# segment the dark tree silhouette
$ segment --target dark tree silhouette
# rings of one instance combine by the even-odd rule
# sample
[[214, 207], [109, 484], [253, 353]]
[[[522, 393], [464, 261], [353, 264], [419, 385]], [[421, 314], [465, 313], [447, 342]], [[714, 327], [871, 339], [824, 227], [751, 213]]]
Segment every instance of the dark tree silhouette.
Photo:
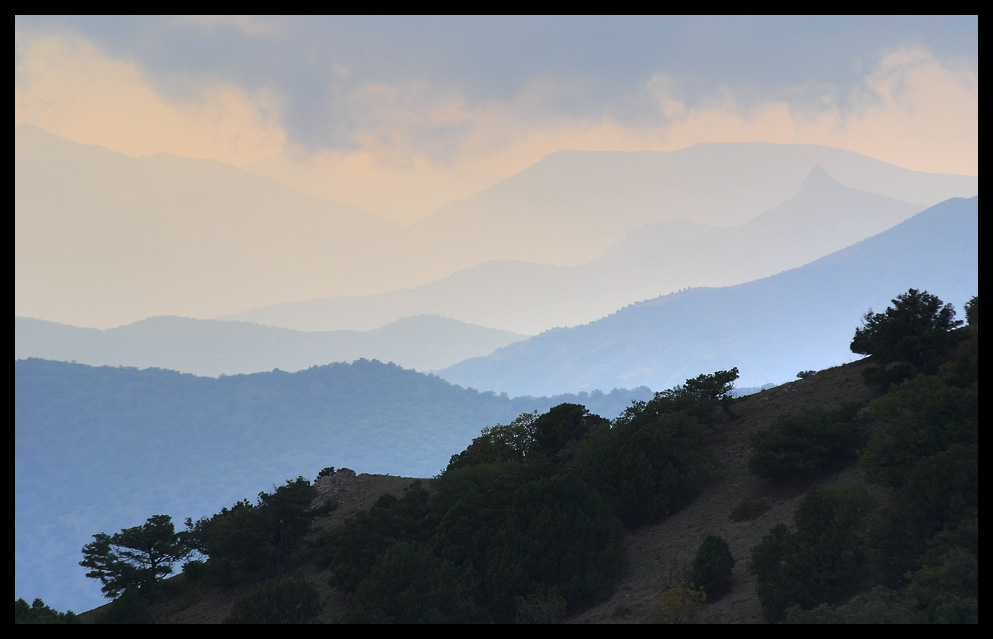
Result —
[[111, 536], [104, 533], [94, 534], [94, 541], [82, 547], [84, 558], [79, 565], [92, 569], [85, 576], [101, 580], [102, 590], [108, 598], [116, 598], [128, 588], [135, 587], [144, 592], [163, 577], [172, 573], [174, 564], [189, 555], [190, 549], [183, 534], [177, 534], [170, 517], [166, 515], [156, 515], [149, 518], [144, 525], [125, 529]]

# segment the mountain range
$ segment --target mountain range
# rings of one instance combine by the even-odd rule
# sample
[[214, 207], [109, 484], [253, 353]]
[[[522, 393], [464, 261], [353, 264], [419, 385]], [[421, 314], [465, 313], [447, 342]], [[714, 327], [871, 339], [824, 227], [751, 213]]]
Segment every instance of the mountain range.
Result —
[[868, 310], [885, 308], [893, 297], [911, 288], [924, 289], [959, 308], [978, 292], [978, 196], [967, 199], [954, 198], [928, 209], [886, 231], [798, 268], [733, 287], [696, 288], [631, 305], [601, 319], [578, 327], [555, 329], [510, 345], [484, 357], [471, 359], [439, 372], [442, 377], [457, 384], [515, 394], [523, 392], [545, 394], [556, 392], [646, 386], [655, 389], [667, 389], [698, 373], [739, 367], [743, 387], [785, 382], [803, 370], [823, 368], [855, 359], [848, 348], [852, 333]]
[[728, 228], [681, 221], [667, 221], [633, 229], [605, 253], [577, 266], [563, 266], [502, 260], [475, 265], [441, 280], [415, 288], [367, 296], [346, 297], [288, 303], [223, 316], [228, 319], [306, 330], [332, 330], [351, 326], [374, 327], [407, 315], [436, 314], [480, 325], [533, 335], [552, 327], [574, 326], [601, 318], [628, 304], [689, 287], [736, 285], [803, 265], [889, 228], [923, 210], [922, 206], [848, 187], [833, 179], [820, 165], [815, 165], [794, 195], [750, 220]]
[[[687, 219], [714, 226], [736, 226], [768, 211], [794, 196], [816, 165], [848, 187], [922, 206], [978, 193], [978, 178], [918, 173], [828, 147], [755, 143], [699, 145], [675, 152], [631, 153], [560, 152], [473, 195], [453, 202], [408, 228], [346, 205], [309, 195], [273, 179], [213, 161], [162, 154], [133, 158], [99, 147], [76, 144], [32, 126], [15, 127], [15, 315], [84, 327], [113, 328], [154, 316], [171, 315], [207, 319], [280, 303], [366, 295], [416, 288], [486, 262], [506, 260], [575, 267], [605, 253], [634, 230], [644, 226]], [[322, 326], [320, 330], [368, 330], [400, 318], [392, 317], [373, 325]], [[516, 327], [453, 317], [491, 328], [528, 332]], [[436, 310], [411, 313], [449, 315]]]
[[504, 331], [483, 328], [452, 319], [425, 315], [406, 317], [371, 331], [307, 332], [234, 321], [204, 320], [176, 317], [154, 317], [113, 329], [80, 328], [31, 318], [15, 318], [15, 359], [39, 358], [101, 366], [125, 366], [143, 368], [161, 368], [212, 377], [279, 369], [292, 372], [333, 362], [349, 362], [363, 358], [395, 363], [402, 367], [425, 371], [440, 369], [472, 357], [485, 355], [527, 336]]
[[557, 153], [408, 227], [297, 190], [279, 181], [219, 163], [161, 154], [138, 158], [73, 143], [30, 126], [15, 128], [15, 587], [65, 609], [64, 598], [100, 599], [77, 565], [80, 549], [93, 533], [134, 525], [161, 507], [179, 520], [208, 514], [269, 487], [258, 480], [314, 473], [326, 464], [356, 466], [360, 471], [430, 476], [485, 427], [565, 401], [585, 404], [592, 411], [611, 418], [629, 404], [703, 373], [739, 367], [739, 387], [755, 387], [854, 359], [847, 346], [862, 316], [913, 286], [960, 306], [978, 292], [978, 178], [915, 173], [843, 151], [802, 145], [705, 144], [670, 153]]

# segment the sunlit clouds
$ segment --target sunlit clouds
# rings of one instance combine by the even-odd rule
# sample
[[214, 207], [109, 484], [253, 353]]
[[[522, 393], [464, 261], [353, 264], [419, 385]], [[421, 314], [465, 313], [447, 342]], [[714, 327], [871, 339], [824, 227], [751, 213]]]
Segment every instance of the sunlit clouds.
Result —
[[[73, 29], [15, 28], [15, 124], [30, 123], [79, 143], [96, 144], [133, 156], [162, 152], [212, 159], [250, 169], [322, 197], [347, 202], [397, 221], [410, 222], [563, 149], [614, 151], [674, 150], [702, 142], [762, 141], [836, 146], [914, 170], [978, 175], [978, 62], [937, 54], [921, 44], [881, 41], [872, 51], [847, 58], [844, 48], [834, 52], [840, 65], [856, 72], [857, 82], [841, 83], [838, 73], [803, 79], [770, 68], [768, 83], [715, 77], [709, 84], [687, 70], [692, 64], [657, 68], [624, 74], [624, 81], [606, 81], [610, 70], [575, 68], [558, 75], [551, 71], [566, 66], [559, 51], [547, 63], [536, 58], [531, 76], [509, 79], [498, 57], [469, 80], [454, 50], [449, 61], [436, 52], [407, 60], [385, 44], [354, 34], [345, 55], [327, 43], [313, 41], [315, 27], [305, 31], [293, 19], [250, 16], [194, 16], [142, 23], [144, 29], [179, 30], [206, 48], [214, 37], [230, 48], [204, 70], [190, 71], [196, 60], [185, 60], [182, 70], [170, 70], [158, 55], [154, 74], [144, 68], [141, 54], [128, 55], [129, 40], [108, 49]], [[776, 58], [742, 32], [740, 37], [763, 63]], [[265, 62], [255, 69], [236, 66], [248, 50]], [[388, 24], [395, 39], [402, 24], [395, 18]], [[486, 92], [489, 72], [501, 86]], [[417, 42], [418, 33], [403, 32], [404, 42]], [[517, 55], [514, 69], [530, 69]], [[499, 39], [489, 38], [484, 46], [499, 47]], [[426, 68], [441, 59], [449, 67]], [[756, 21], [742, 21], [742, 29], [754, 27]], [[424, 48], [436, 46], [425, 33]], [[398, 68], [390, 72], [390, 54]], [[445, 78], [445, 69], [461, 71]]]
[[19, 44], [21, 59], [15, 70], [15, 126], [24, 123], [35, 124], [52, 133], [85, 144], [97, 144], [131, 156], [138, 156], [164, 152], [193, 157], [208, 158], [237, 165], [259, 160], [282, 150], [287, 136], [279, 125], [274, 96], [261, 93], [251, 95], [229, 82], [204, 85], [191, 100], [168, 99], [144, 78], [140, 68], [135, 63], [111, 58], [82, 37], [47, 36]]

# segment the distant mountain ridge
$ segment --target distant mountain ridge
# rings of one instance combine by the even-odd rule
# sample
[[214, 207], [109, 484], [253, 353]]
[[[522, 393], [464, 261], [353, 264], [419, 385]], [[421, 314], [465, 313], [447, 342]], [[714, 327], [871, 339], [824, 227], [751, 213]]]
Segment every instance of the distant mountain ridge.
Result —
[[800, 370], [824, 368], [856, 359], [848, 349], [852, 334], [866, 310], [886, 308], [892, 298], [910, 288], [925, 289], [959, 308], [978, 291], [978, 197], [945, 201], [884, 232], [804, 266], [766, 278], [731, 287], [693, 289], [634, 304], [598, 321], [568, 329], [555, 329], [504, 348], [488, 356], [461, 363], [438, 373], [454, 383], [514, 394], [526, 389], [540, 394], [642, 385], [666, 389], [701, 371], [725, 370], [735, 366], [741, 371], [741, 387], [788, 381]]
[[688, 287], [733, 285], [768, 276], [804, 264], [885, 230], [921, 211], [923, 207], [843, 186], [817, 164], [795, 194], [773, 208], [735, 227], [714, 227], [683, 221], [670, 221], [639, 228], [603, 254], [580, 266], [564, 267], [522, 262], [494, 261], [471, 267], [444, 279], [420, 287], [370, 296], [325, 299], [285, 304], [246, 311], [223, 317], [303, 330], [327, 330], [350, 325], [371, 326], [412, 314], [438, 314], [474, 323], [533, 335], [554, 326], [573, 326], [599, 319], [626, 305]]
[[[967, 197], [978, 194], [978, 178], [914, 172], [848, 151], [821, 146], [753, 143], [704, 143], [676, 151], [612, 152], [561, 151], [550, 154], [532, 166], [472, 196], [446, 206], [413, 227], [424, 237], [443, 238], [442, 249], [469, 257], [475, 262], [510, 259], [561, 265], [580, 265], [619, 241], [632, 229], [667, 220], [687, 220], [717, 226], [733, 226], [744, 222], [791, 198], [817, 164], [848, 187], [905, 201], [924, 208], [951, 197]], [[492, 245], [507, 247], [499, 254], [486, 251]]]
[[304, 332], [240, 322], [169, 317], [155, 317], [117, 328], [104, 330], [80, 328], [29, 318], [15, 318], [15, 359], [39, 358], [100, 366], [105, 365], [161, 368], [204, 376], [232, 375], [279, 369], [290, 372], [335, 362], [350, 362], [361, 358], [385, 361], [424, 372], [446, 367], [468, 358], [483, 355], [526, 337], [520, 334], [474, 326], [460, 321], [434, 316], [406, 317], [371, 331]]
[[[639, 227], [681, 219], [719, 226], [739, 224], [791, 198], [816, 164], [848, 186], [922, 205], [978, 193], [978, 178], [917, 173], [836, 149], [800, 145], [744, 144], [699, 145], [674, 152], [616, 153], [560, 152], [478, 193], [448, 205], [412, 227], [403, 227], [368, 213], [307, 194], [270, 179], [218, 162], [161, 154], [136, 159], [98, 147], [77, 144], [30, 126], [15, 127], [15, 314], [80, 326], [112, 327], [159, 315], [211, 318], [285, 302], [372, 294], [419, 287], [488, 261], [520, 261], [548, 265], [580, 265], [601, 254]], [[493, 328], [531, 331], [455, 317]]]

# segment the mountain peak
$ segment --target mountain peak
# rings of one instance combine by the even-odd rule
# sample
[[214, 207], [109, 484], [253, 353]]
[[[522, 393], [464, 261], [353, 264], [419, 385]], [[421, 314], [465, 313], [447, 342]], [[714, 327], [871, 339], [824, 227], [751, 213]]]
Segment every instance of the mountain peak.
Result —
[[801, 186], [801, 191], [809, 189], [817, 189], [827, 187], [835, 187], [842, 184], [828, 174], [821, 164], [815, 164]]

